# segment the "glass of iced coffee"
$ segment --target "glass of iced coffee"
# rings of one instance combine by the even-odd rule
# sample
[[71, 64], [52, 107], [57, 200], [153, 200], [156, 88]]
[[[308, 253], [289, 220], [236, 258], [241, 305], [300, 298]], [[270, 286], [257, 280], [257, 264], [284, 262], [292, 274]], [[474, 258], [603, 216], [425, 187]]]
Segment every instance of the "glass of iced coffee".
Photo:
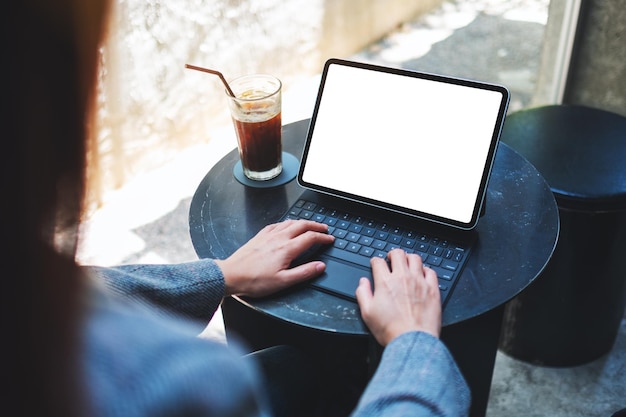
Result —
[[244, 175], [251, 180], [262, 181], [269, 180], [278, 176], [282, 172], [281, 113], [281, 81], [274, 76], [263, 74], [254, 74], [240, 77], [228, 83], [234, 95], [227, 94], [229, 103], [229, 107], [236, 133], [240, 158]]

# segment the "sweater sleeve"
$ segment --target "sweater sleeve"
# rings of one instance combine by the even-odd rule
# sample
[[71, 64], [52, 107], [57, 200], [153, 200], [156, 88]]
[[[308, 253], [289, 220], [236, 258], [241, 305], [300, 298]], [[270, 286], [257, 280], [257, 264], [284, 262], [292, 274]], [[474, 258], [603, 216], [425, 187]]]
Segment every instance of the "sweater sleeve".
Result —
[[196, 331], [189, 321], [172, 316], [155, 316], [151, 310], [141, 308], [137, 303], [125, 303], [98, 288], [91, 293], [82, 334], [83, 339], [82, 362], [84, 374], [84, 388], [88, 396], [89, 415], [94, 417], [193, 416], [233, 416], [268, 417], [269, 409], [260, 371], [254, 362], [241, 359], [244, 352], [236, 343], [224, 344], [196, 337]]
[[89, 273], [102, 283], [112, 292], [125, 299], [142, 302], [159, 308], [169, 312], [205, 322], [211, 319], [221, 302], [225, 291], [224, 277], [220, 269], [212, 259], [203, 259], [198, 261], [176, 264], [146, 264], [124, 265], [113, 267], [106, 267], [88, 266]]
[[353, 417], [376, 416], [452, 416], [456, 417], [468, 415], [470, 402], [470, 391], [465, 381], [448, 350], [440, 340], [424, 332], [410, 332], [397, 337], [386, 347], [379, 365], [352, 415]]

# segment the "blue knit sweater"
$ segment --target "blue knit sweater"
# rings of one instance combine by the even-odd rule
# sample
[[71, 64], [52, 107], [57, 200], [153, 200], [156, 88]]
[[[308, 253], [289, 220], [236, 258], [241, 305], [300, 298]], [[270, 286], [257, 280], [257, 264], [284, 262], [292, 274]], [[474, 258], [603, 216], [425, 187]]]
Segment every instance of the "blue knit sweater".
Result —
[[[85, 382], [94, 415], [128, 417], [151, 416], [270, 416], [260, 381], [260, 374], [251, 361], [241, 360], [242, 351], [232, 344], [226, 345], [197, 337], [198, 328], [190, 318], [202, 320], [206, 324], [218, 307], [224, 294], [224, 281], [221, 271], [211, 259], [172, 265], [126, 265], [113, 268], [87, 267], [88, 272], [96, 281], [89, 303], [89, 313], [85, 320], [84, 351]], [[470, 400], [469, 390], [450, 354], [441, 341], [426, 333], [412, 332], [397, 337], [386, 347], [377, 370], [362, 396], [352, 416], [467, 416]]]

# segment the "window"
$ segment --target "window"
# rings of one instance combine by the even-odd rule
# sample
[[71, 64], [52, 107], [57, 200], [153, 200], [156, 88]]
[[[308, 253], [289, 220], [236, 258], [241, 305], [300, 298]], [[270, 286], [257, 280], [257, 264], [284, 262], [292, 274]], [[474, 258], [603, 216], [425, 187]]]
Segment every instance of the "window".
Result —
[[[283, 80], [283, 119], [285, 123], [308, 117], [311, 113], [323, 61], [332, 56], [497, 82], [506, 85], [512, 92], [511, 111], [534, 105], [559, 102], [576, 24], [579, 0], [424, 0], [409, 2], [402, 0], [360, 0], [361, 7], [355, 9], [353, 0], [221, 0], [211, 1], [116, 0], [113, 7], [111, 31], [102, 51], [98, 118], [90, 154], [90, 183], [92, 211], [109, 203], [118, 191], [133, 182], [142, 181], [131, 194], [146, 193], [136, 200], [150, 206], [148, 210], [134, 204], [154, 219], [155, 199], [170, 199], [165, 210], [171, 210], [181, 200], [190, 196], [205, 172], [236, 144], [222, 86], [217, 77], [185, 69], [186, 63], [218, 69], [229, 79], [251, 72], [268, 72]], [[141, 179], [156, 172], [158, 180]], [[192, 156], [192, 160], [179, 161], [181, 156]]]

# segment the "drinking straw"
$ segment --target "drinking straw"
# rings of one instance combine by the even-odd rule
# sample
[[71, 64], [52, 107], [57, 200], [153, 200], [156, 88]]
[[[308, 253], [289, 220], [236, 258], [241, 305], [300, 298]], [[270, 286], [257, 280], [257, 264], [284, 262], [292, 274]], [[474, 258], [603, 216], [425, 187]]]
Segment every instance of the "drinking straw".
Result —
[[216, 75], [220, 78], [226, 88], [227, 91], [231, 97], [235, 97], [234, 93], [233, 92], [227, 82], [222, 73], [216, 70], [209, 69], [196, 66], [188, 64], [186, 64], [185, 67], [191, 69], [199, 71], [205, 72]]

